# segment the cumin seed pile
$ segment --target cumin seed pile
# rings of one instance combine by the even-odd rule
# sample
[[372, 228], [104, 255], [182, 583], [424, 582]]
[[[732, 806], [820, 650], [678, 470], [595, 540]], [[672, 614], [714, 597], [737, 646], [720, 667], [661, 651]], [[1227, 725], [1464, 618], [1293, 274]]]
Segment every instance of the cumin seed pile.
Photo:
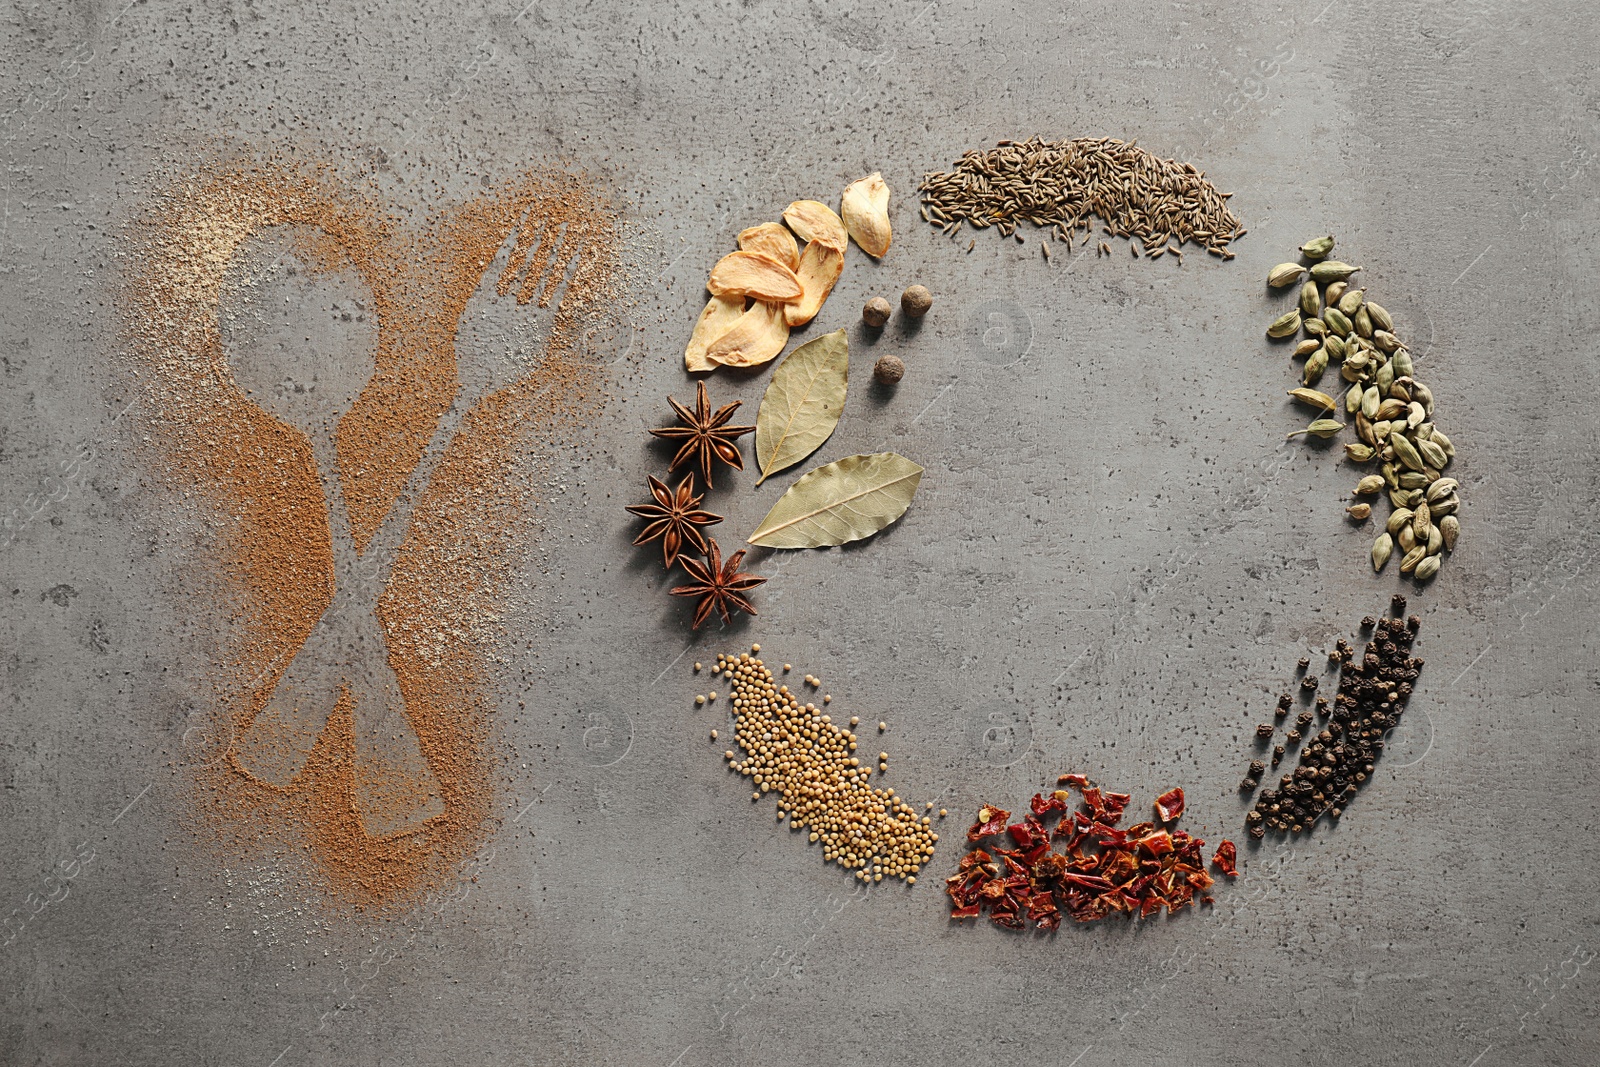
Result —
[[[1183, 244], [1191, 241], [1224, 260], [1234, 258], [1226, 245], [1247, 231], [1225, 204], [1231, 193], [1220, 192], [1193, 165], [1159, 157], [1129, 142], [1108, 138], [1082, 138], [1052, 142], [1035, 137], [1025, 141], [1003, 140], [992, 151], [967, 151], [951, 171], [926, 174], [921, 185], [923, 219], [952, 235], [965, 222], [977, 228], [995, 227], [1002, 236], [1014, 236], [1023, 221], [1051, 230], [1070, 250], [1074, 231], [1082, 231], [1085, 243], [1098, 216], [1107, 235], [1138, 240], [1133, 252], [1155, 258], [1172, 251], [1181, 261]], [[1099, 252], [1111, 252], [1102, 240]]]

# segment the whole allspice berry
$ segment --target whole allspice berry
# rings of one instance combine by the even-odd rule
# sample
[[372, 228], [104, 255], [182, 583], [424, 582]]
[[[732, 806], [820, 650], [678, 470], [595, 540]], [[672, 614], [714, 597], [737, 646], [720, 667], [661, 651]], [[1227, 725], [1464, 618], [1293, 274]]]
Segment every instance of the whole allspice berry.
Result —
[[884, 355], [876, 361], [873, 372], [874, 379], [881, 385], [893, 385], [897, 383], [903, 378], [905, 370], [904, 364], [898, 357], [891, 355]]
[[862, 316], [863, 322], [868, 326], [875, 328], [880, 328], [886, 324], [892, 313], [892, 309], [887, 300], [881, 297], [874, 297], [863, 306]]
[[912, 318], [919, 318], [926, 314], [931, 307], [932, 301], [931, 294], [927, 288], [921, 285], [912, 285], [904, 291], [901, 298], [901, 304], [903, 313]]

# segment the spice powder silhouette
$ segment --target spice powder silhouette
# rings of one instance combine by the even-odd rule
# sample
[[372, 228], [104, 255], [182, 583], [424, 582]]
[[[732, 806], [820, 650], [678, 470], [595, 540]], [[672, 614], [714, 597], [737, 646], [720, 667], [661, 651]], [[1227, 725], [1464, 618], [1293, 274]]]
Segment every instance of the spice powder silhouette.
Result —
[[[286, 830], [300, 835], [335, 897], [360, 907], [402, 907], [444, 881], [485, 835], [492, 791], [483, 640], [493, 635], [532, 503], [507, 475], [533, 435], [553, 440], [604, 404], [582, 329], [617, 301], [621, 245], [618, 213], [585, 176], [556, 170], [531, 171], [487, 195], [445, 210], [415, 233], [371, 196], [354, 193], [329, 168], [250, 162], [219, 165], [173, 185], [137, 227], [123, 304], [137, 388], [156, 467], [175, 489], [198, 493], [223, 528], [210, 591], [226, 600], [240, 632], [219, 672], [215, 715], [232, 729], [226, 757], [202, 771], [194, 792], [208, 825], [236, 846]], [[221, 323], [225, 274], [249, 243], [272, 233], [287, 234], [295, 254], [312, 272], [352, 272], [369, 291], [376, 320], [375, 373], [328, 433], [268, 412], [245, 395], [228, 364]], [[458, 360], [457, 337], [464, 315], [498, 307], [545, 320], [540, 351], [527, 367], [478, 351]]]

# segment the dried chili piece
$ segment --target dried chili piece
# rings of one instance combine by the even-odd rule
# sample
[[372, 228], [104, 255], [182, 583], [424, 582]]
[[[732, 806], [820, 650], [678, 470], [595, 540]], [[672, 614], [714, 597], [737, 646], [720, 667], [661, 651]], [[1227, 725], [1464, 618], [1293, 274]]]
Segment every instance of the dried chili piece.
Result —
[[1156, 799], [1155, 806], [1158, 817], [1165, 822], [1171, 822], [1181, 817], [1185, 807], [1185, 798], [1182, 788], [1175, 787]]
[[999, 833], [1004, 829], [1010, 816], [1010, 811], [986, 804], [980, 808], [977, 821], [967, 832], [968, 842], [975, 842], [984, 837]]
[[1227, 877], [1232, 878], [1237, 876], [1236, 864], [1237, 860], [1237, 849], [1234, 843], [1228, 840], [1224, 840], [1220, 843], [1212, 860], [1213, 865]]
[[1029, 804], [1034, 815], [1042, 817], [1053, 812], [1066, 812], [1067, 808], [1066, 802], [1069, 795], [1066, 790], [1055, 790], [1049, 799], [1044, 798], [1042, 794], [1036, 793]]

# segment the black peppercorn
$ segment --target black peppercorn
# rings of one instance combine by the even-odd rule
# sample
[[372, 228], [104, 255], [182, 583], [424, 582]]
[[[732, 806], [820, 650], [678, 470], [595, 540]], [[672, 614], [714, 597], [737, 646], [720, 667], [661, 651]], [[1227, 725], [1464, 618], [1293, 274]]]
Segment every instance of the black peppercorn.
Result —
[[1275, 728], [1271, 723], [1260, 723], [1256, 729], [1256, 736], [1261, 739], [1269, 739], [1273, 736]]
[[1407, 601], [1403, 595], [1396, 594], [1391, 597], [1391, 607], [1395, 615], [1401, 615], [1405, 614]]
[[1310, 665], [1310, 660], [1306, 657], [1302, 657], [1298, 662], [1297, 666], [1299, 671], [1304, 672], [1308, 670]]

